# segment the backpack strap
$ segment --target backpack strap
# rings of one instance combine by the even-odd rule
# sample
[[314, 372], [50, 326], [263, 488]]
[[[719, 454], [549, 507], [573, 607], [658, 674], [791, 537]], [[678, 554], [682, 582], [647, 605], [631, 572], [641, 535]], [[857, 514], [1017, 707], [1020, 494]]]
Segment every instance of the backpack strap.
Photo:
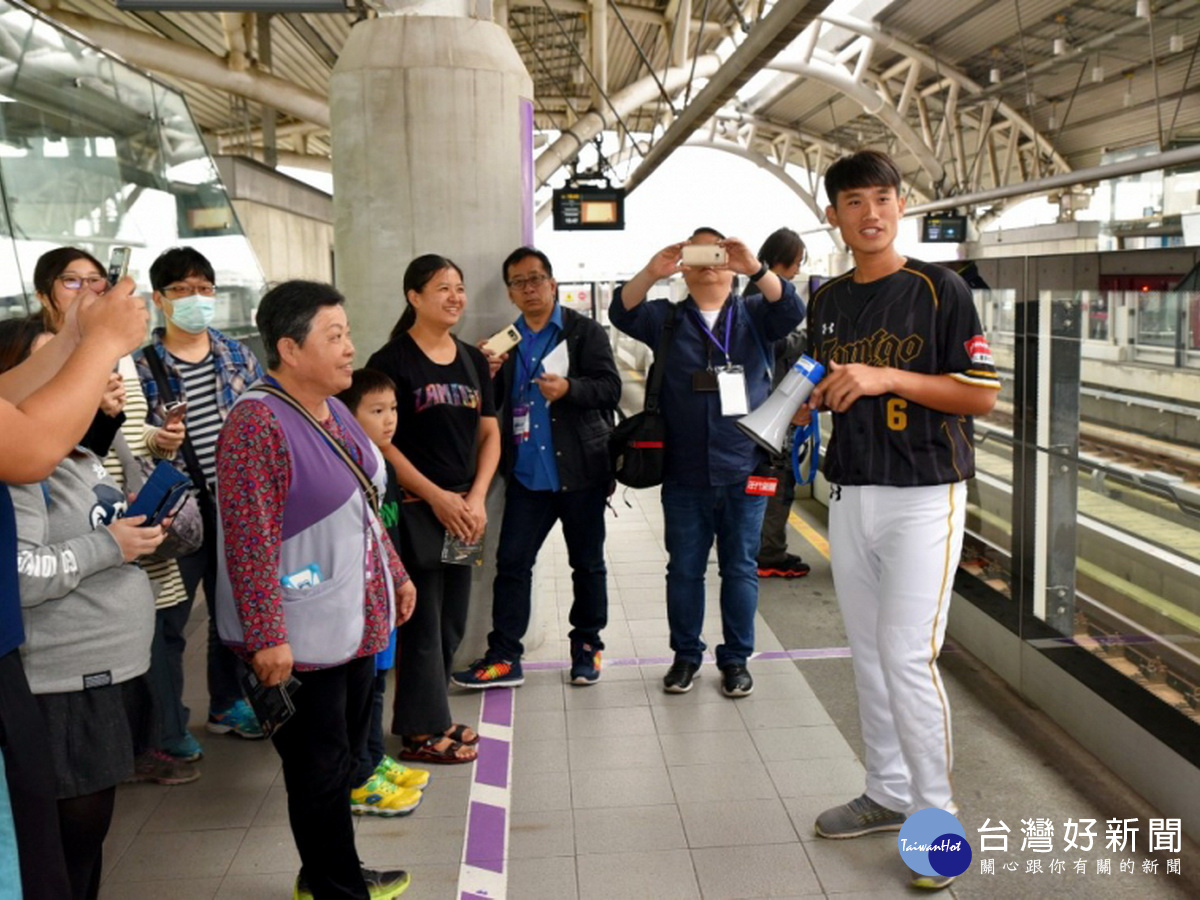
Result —
[[648, 411], [657, 411], [659, 403], [659, 396], [664, 376], [666, 358], [673, 343], [674, 335], [680, 314], [679, 304], [670, 303], [660, 338], [655, 350], [655, 355], [645, 393], [644, 409]]

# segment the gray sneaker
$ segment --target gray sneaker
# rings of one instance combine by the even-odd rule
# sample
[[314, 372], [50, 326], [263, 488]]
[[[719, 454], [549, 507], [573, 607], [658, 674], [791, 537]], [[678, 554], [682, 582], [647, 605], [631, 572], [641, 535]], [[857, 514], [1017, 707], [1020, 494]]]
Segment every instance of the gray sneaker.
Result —
[[884, 807], [874, 801], [865, 794], [842, 805], [826, 810], [817, 817], [815, 824], [815, 831], [818, 836], [833, 839], [846, 839], [883, 831], [899, 831], [906, 819], [906, 815]]

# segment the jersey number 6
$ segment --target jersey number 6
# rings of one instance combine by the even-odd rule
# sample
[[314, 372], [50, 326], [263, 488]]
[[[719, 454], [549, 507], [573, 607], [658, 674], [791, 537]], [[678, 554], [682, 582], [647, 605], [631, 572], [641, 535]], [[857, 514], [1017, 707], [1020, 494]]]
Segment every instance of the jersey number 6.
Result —
[[907, 426], [907, 417], [905, 411], [908, 402], [898, 397], [895, 397], [888, 400], [886, 405], [887, 413], [887, 426], [890, 430], [899, 431], [905, 430]]

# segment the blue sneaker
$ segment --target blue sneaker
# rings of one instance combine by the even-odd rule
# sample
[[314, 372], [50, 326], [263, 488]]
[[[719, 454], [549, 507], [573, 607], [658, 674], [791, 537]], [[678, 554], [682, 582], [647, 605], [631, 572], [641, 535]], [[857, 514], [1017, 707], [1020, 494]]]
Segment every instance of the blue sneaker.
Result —
[[164, 741], [159, 749], [178, 760], [186, 762], [193, 762], [203, 757], [203, 748], [190, 732], [185, 732], [181, 737]]
[[513, 687], [523, 684], [524, 680], [520, 659], [509, 660], [493, 655], [490, 651], [487, 655], [475, 661], [466, 669], [452, 674], [450, 681], [460, 687], [475, 689], [483, 689], [506, 686]]
[[572, 666], [570, 672], [570, 678], [571, 684], [578, 686], [594, 685], [600, 679], [601, 657], [601, 651], [590, 644], [583, 643], [572, 647]]
[[265, 736], [252, 709], [244, 699], [239, 699], [222, 712], [210, 711], [206, 725], [208, 731], [215, 734], [227, 734], [232, 733], [240, 737], [252, 740], [261, 739]]

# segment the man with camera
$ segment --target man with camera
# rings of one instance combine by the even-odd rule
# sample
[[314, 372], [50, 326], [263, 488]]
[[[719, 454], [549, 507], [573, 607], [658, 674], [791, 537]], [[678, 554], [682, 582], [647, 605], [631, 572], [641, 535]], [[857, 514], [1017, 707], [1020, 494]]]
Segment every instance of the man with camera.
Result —
[[[510, 254], [501, 266], [511, 301], [522, 312], [515, 325], [481, 346], [492, 362], [498, 403], [502, 403], [503, 463], [507, 478], [506, 501], [497, 554], [492, 613], [493, 623], [486, 655], [451, 677], [461, 687], [484, 688], [519, 685], [524, 681], [520, 661], [531, 608], [532, 569], [544, 540], [556, 521], [561, 521], [573, 575], [574, 598], [571, 610], [571, 684], [592, 685], [600, 678], [601, 632], [607, 621], [604, 512], [612, 483], [607, 448], [614, 410], [620, 400], [621, 384], [607, 336], [600, 324], [558, 304], [551, 263], [542, 251], [523, 246]], [[515, 328], [520, 342], [492, 343]]]
[[[673, 663], [663, 680], [664, 690], [676, 694], [690, 690], [707, 648], [701, 637], [705, 606], [705, 574], [709, 552], [715, 537], [721, 576], [720, 598], [724, 635], [715, 653], [724, 695], [737, 698], [751, 693], [754, 684], [746, 663], [753, 650], [758, 587], [756, 557], [767, 491], [753, 475], [765, 456], [736, 426], [736, 420], [767, 399], [771, 378], [770, 347], [801, 323], [805, 308], [791, 283], [780, 279], [742, 242], [710, 228], [698, 228], [689, 240], [660, 249], [637, 275], [617, 290], [609, 313], [613, 326], [656, 349], [669, 316], [675, 325], [663, 379], [660, 404], [666, 427], [663, 496], [667, 553], [667, 603]], [[690, 294], [677, 308], [666, 300], [645, 300], [655, 282], [679, 272]], [[762, 293], [747, 299], [732, 291], [734, 274], [746, 274]]]

